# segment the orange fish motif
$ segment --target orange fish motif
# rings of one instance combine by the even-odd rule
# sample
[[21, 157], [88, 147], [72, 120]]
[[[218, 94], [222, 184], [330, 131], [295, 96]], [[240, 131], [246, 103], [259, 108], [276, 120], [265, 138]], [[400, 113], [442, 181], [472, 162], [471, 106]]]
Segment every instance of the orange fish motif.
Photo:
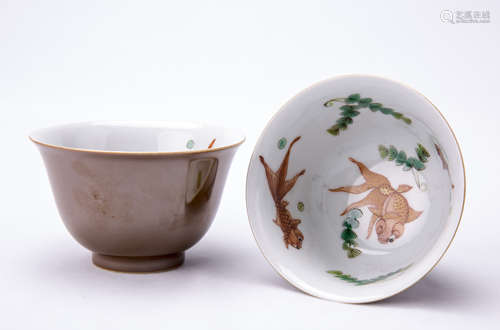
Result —
[[381, 244], [385, 244], [393, 242], [404, 234], [404, 225], [415, 220], [421, 215], [423, 211], [416, 211], [410, 207], [408, 201], [402, 194], [409, 191], [413, 187], [408, 185], [403, 184], [394, 189], [388, 179], [383, 175], [370, 171], [363, 163], [359, 162], [352, 158], [348, 159], [357, 165], [361, 174], [366, 181], [362, 185], [342, 187], [328, 190], [332, 192], [345, 192], [353, 194], [359, 194], [371, 190], [369, 194], [363, 199], [348, 206], [340, 215], [344, 215], [352, 209], [361, 207], [368, 206], [372, 214], [368, 230], [367, 239], [369, 238], [375, 225], [378, 240]]

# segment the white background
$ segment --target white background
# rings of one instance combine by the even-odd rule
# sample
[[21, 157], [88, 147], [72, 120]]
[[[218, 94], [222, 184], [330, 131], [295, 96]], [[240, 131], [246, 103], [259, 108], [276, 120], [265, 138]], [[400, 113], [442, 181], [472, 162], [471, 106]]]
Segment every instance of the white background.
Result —
[[[228, 1], [44, 1], [0, 0], [0, 109], [3, 123], [0, 133], [1, 148], [0, 287], [0, 329], [180, 329], [184, 328], [249, 329], [401, 329], [468, 328], [499, 329], [500, 320], [500, 222], [498, 214], [500, 94], [500, 3], [493, 1], [372, 2], [364, 1], [250, 1], [246, 2]], [[260, 254], [247, 223], [244, 198], [246, 168], [255, 141], [268, 120], [281, 104], [298, 91], [319, 80], [343, 73], [370, 73], [399, 80], [419, 90], [437, 105], [451, 124], [461, 144], [467, 171], [467, 202], [460, 229], [445, 258], [431, 274], [410, 289], [388, 300], [368, 305], [350, 305], [320, 300], [299, 292], [277, 275]], [[58, 216], [41, 158], [26, 136], [31, 129], [59, 123], [105, 119], [178, 120], [207, 120], [245, 129], [248, 139], [236, 155], [216, 220], [204, 239], [187, 253], [186, 265], [172, 272], [143, 275], [120, 274], [99, 269], [90, 264], [90, 253], [76, 243], [67, 232]], [[490, 24], [452, 24], [440, 22], [441, 10], [490, 10]]]

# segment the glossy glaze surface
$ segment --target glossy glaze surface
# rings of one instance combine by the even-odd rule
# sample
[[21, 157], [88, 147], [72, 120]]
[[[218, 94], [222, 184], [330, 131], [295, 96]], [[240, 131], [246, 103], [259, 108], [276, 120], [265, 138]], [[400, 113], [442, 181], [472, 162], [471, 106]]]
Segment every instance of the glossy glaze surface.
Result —
[[424, 97], [412, 89], [393, 81], [372, 76], [350, 75], [323, 81], [303, 91], [293, 98], [273, 117], [257, 142], [249, 167], [247, 179], [247, 208], [251, 227], [258, 244], [266, 258], [281, 275], [298, 288], [314, 296], [347, 302], [365, 302], [383, 299], [408, 287], [424, 276], [444, 254], [456, 231], [464, 204], [465, 182], [463, 163], [458, 145], [451, 130], [437, 109]]
[[[90, 152], [53, 147], [41, 144], [37, 144], [43, 157], [59, 212], [68, 230], [80, 244], [97, 254], [116, 257], [142, 257], [167, 256], [185, 251], [201, 239], [211, 225], [217, 211], [228, 171], [237, 146], [199, 153], [149, 154]], [[170, 262], [160, 263], [149, 263], [150, 267], [144, 266], [136, 267], [137, 259], [128, 269], [126, 265], [128, 258], [123, 258], [125, 265], [117, 266], [116, 270], [131, 271], [152, 271], [173, 266]], [[181, 263], [183, 259], [175, 259]]]

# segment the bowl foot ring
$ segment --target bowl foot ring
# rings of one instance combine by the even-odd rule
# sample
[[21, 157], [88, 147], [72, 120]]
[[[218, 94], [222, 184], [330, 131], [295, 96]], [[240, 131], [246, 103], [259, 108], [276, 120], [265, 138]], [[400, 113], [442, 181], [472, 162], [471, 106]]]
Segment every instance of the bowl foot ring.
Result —
[[182, 265], [184, 261], [184, 252], [158, 256], [138, 257], [114, 256], [106, 255], [95, 253], [92, 254], [92, 262], [97, 266], [109, 270], [121, 272], [141, 273], [163, 271], [170, 270]]

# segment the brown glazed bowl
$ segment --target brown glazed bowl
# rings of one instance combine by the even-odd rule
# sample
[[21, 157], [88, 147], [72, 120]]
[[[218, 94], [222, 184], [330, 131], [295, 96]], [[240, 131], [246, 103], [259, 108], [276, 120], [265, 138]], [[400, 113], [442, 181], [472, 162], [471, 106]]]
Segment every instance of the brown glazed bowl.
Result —
[[91, 122], [58, 126], [39, 130], [30, 135], [30, 139], [38, 146], [44, 161], [60, 215], [65, 225], [74, 238], [82, 245], [93, 252], [92, 260], [96, 265], [107, 269], [130, 272], [148, 272], [168, 269], [183, 264], [184, 251], [198, 242], [208, 230], [216, 214], [229, 168], [237, 147], [244, 142], [244, 136], [238, 131], [217, 126], [185, 122]]

